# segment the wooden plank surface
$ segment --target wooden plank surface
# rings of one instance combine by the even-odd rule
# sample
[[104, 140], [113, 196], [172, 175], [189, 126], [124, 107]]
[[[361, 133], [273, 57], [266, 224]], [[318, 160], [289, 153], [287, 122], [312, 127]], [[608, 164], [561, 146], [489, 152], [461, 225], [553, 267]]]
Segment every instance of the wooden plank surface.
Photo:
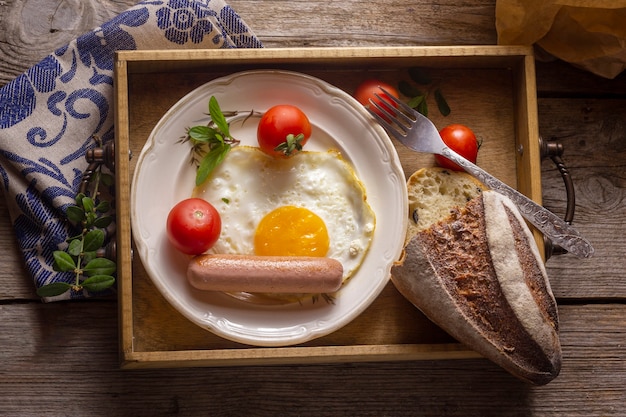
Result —
[[96, 416], [237, 415], [260, 416], [274, 415], [327, 416], [348, 415], [371, 416], [532, 416], [619, 416], [624, 400], [623, 382], [626, 378], [623, 349], [626, 342], [623, 324], [626, 309], [624, 305], [565, 306], [560, 309], [564, 360], [561, 376], [545, 387], [529, 387], [484, 359], [319, 365], [270, 366], [150, 370], [119, 370], [114, 342], [117, 336], [116, 302], [99, 302], [63, 303], [62, 308], [54, 305], [15, 304], [1, 307], [0, 341], [3, 345], [0, 413], [7, 416], [82, 415]]
[[[113, 299], [41, 305], [28, 277], [24, 274], [4, 199], [0, 200], [0, 344], [0, 415], [103, 415], [280, 415], [569, 416], [621, 416], [626, 398], [626, 350], [626, 263], [622, 262], [626, 249], [625, 199], [626, 187], [626, 75], [607, 81], [559, 62], [537, 64], [539, 127], [544, 138], [556, 138], [565, 144], [564, 158], [575, 181], [578, 202], [574, 224], [595, 243], [596, 257], [583, 261], [566, 256], [549, 259], [548, 272], [559, 303], [564, 361], [561, 376], [545, 387], [530, 387], [518, 381], [484, 359], [294, 366], [272, 366], [135, 371], [118, 371], [117, 329], [117, 302]], [[268, 47], [496, 44], [494, 22], [495, 0], [391, 1], [333, 1], [233, 0], [228, 3], [246, 20]], [[50, 2], [8, 0], [0, 3], [0, 85], [5, 84], [51, 51], [135, 3], [129, 0], [112, 1]], [[564, 187], [553, 165], [544, 161], [542, 175], [544, 205], [558, 213], [564, 212]]]

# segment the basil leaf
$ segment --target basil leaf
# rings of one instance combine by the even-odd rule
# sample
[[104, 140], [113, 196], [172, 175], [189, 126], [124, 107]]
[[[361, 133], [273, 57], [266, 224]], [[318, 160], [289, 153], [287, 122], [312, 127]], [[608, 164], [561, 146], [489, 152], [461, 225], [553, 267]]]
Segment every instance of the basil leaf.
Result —
[[201, 185], [209, 176], [212, 172], [224, 159], [232, 147], [227, 143], [222, 143], [213, 147], [205, 156], [202, 160], [198, 168], [196, 178], [196, 186]]
[[214, 141], [218, 132], [214, 129], [210, 127], [206, 126], [194, 126], [188, 130], [188, 134], [190, 138], [197, 142], [210, 143]]
[[216, 98], [212, 96], [209, 101], [209, 112], [212, 120], [223, 135], [229, 137], [230, 135], [229, 129], [229, 125], [226, 119], [221, 110], [218, 102]]
[[423, 95], [419, 95], [410, 99], [407, 104], [412, 108], [416, 109], [421, 103], [425, 101], [425, 96]]
[[426, 100], [422, 100], [418, 105], [417, 107], [417, 111], [426, 117], [428, 117], [428, 111], [429, 113], [428, 105]]
[[436, 89], [434, 93], [436, 102], [438, 106], [438, 108], [440, 112], [443, 116], [447, 116], [450, 114], [451, 110], [449, 106], [440, 89]]

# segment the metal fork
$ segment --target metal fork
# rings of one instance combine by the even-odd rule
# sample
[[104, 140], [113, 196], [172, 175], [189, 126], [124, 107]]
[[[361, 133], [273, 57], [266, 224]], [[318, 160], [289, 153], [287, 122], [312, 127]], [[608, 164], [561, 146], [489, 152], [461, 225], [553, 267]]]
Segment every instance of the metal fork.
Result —
[[370, 104], [376, 108], [383, 116], [367, 108], [370, 113], [387, 131], [391, 135], [411, 149], [419, 152], [439, 154], [456, 163], [491, 189], [500, 193], [510, 198], [518, 208], [521, 214], [525, 218], [553, 242], [579, 258], [587, 258], [592, 256], [594, 252], [592, 245], [574, 229], [571, 225], [518, 191], [502, 182], [449, 148], [443, 141], [436, 127], [429, 119], [381, 88], [386, 97], [375, 94], [379, 101], [389, 103], [383, 106], [370, 98]]

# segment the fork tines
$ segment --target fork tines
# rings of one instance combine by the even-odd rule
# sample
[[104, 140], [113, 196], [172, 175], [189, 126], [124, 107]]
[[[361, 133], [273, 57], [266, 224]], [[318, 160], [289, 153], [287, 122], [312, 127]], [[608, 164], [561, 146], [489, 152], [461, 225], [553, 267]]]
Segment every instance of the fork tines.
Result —
[[385, 95], [384, 97], [375, 92], [375, 97], [383, 103], [388, 103], [387, 106], [380, 104], [372, 99], [369, 100], [371, 106], [375, 107], [381, 114], [376, 113], [370, 108], [367, 109], [387, 131], [396, 137], [400, 136], [404, 138], [416, 120], [409, 116], [414, 114], [414, 110], [409, 106], [398, 99], [390, 93], [381, 87], [379, 87]]

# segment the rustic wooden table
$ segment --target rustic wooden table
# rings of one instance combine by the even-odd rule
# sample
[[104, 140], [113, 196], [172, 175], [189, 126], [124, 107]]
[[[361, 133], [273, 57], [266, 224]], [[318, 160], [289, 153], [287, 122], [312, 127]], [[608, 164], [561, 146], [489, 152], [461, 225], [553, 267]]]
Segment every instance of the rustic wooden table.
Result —
[[[594, 244], [597, 254], [590, 260], [579, 260], [567, 255], [551, 258], [546, 265], [559, 306], [564, 361], [560, 376], [547, 386], [531, 388], [484, 359], [342, 364], [146, 370], [118, 370], [118, 305], [114, 299], [42, 304], [36, 295], [30, 279], [24, 271], [4, 198], [0, 199], [0, 414], [25, 416], [60, 415], [134, 415], [316, 415], [531, 416], [617, 416], [626, 414], [626, 243], [624, 239], [626, 207], [626, 73], [614, 80], [605, 80], [560, 62], [537, 63], [537, 80], [540, 134], [545, 138], [557, 138], [565, 147], [564, 158], [574, 179], [577, 201], [575, 224]], [[228, 3], [245, 19], [267, 47], [442, 45], [486, 45], [497, 43], [494, 21], [495, 0], [391, 1], [233, 0]], [[132, 0], [68, 2], [60, 1], [8, 0], [0, 3], [0, 87], [53, 50], [136, 3]], [[557, 213], [564, 213], [565, 195], [562, 181], [552, 163], [544, 162], [542, 171], [544, 205]]]

